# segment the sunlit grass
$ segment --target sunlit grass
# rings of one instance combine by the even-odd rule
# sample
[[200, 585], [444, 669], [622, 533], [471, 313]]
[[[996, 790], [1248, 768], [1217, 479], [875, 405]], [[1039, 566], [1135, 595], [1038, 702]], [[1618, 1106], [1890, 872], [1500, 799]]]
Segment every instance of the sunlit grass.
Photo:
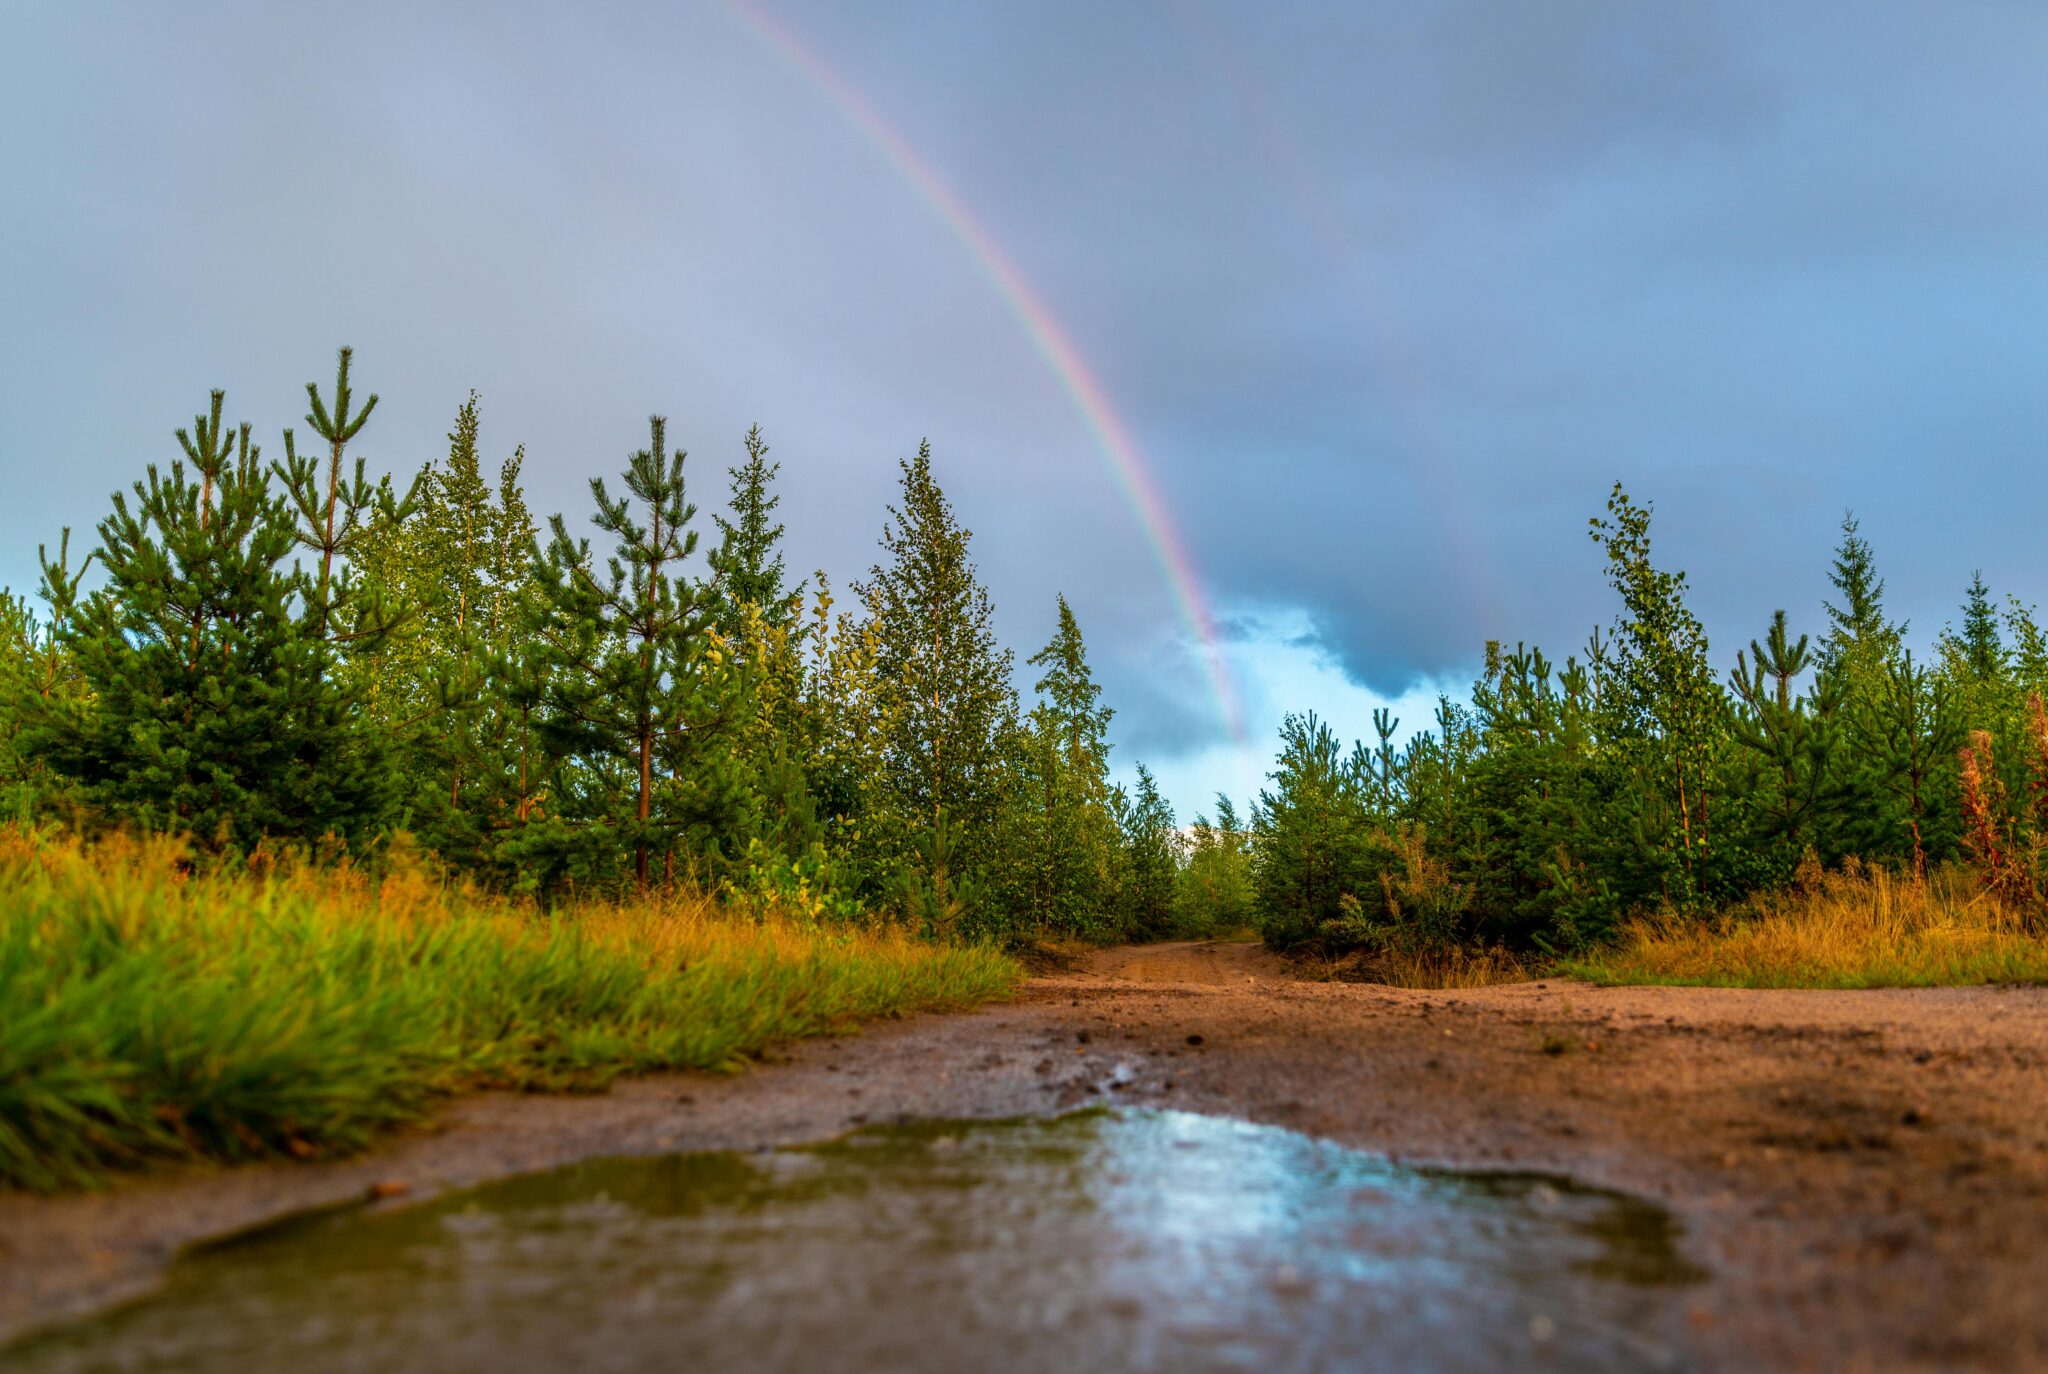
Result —
[[588, 903], [544, 916], [401, 864], [378, 876], [350, 867], [285, 866], [264, 874], [191, 874], [172, 842], [116, 839], [90, 846], [46, 833], [0, 828], [0, 1184], [40, 1190], [86, 1185], [107, 1171], [162, 1160], [325, 1155], [359, 1149], [380, 1131], [424, 1116], [438, 1097], [473, 1087], [598, 1088], [621, 1073], [730, 1066], [774, 1041], [831, 1031], [877, 1015], [968, 1005], [1009, 993], [1023, 977], [1018, 964], [991, 949], [918, 943], [890, 930], [819, 930], [727, 918], [702, 897], [669, 894], [623, 904]]
[[1966, 872], [1952, 869], [1919, 881], [1878, 870], [1853, 869], [1845, 873], [1806, 872], [1795, 887], [1756, 898], [1711, 923], [1670, 918], [1632, 922], [1614, 947], [1563, 965], [1568, 974], [1607, 984], [1683, 984], [1767, 988], [1809, 987], [1853, 988], [2048, 982], [2048, 938], [2030, 932], [2021, 916], [2005, 909]]

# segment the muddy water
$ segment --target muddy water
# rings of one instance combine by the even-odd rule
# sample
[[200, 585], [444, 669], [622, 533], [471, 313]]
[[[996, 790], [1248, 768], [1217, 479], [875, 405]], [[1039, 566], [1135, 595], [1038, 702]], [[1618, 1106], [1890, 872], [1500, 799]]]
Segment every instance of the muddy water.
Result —
[[607, 1161], [517, 1178], [401, 1210], [354, 1210], [294, 1221], [180, 1260], [160, 1295], [0, 1355], [9, 1374], [97, 1370], [205, 1371], [804, 1370], [1429, 1370], [1685, 1368], [1670, 1342], [1683, 1285], [1700, 1277], [1680, 1256], [1669, 1217], [1642, 1201], [1537, 1177], [1414, 1170], [1275, 1128], [1178, 1113], [1092, 1112], [1050, 1121], [874, 1127], [825, 1146], [745, 1155], [723, 1153]]

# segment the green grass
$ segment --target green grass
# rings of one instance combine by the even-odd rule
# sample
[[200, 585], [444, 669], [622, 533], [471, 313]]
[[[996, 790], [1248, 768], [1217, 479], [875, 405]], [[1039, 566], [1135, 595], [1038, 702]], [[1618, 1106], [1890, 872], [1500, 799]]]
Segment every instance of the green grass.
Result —
[[621, 905], [595, 903], [546, 917], [405, 869], [376, 879], [352, 868], [306, 868], [264, 875], [188, 874], [172, 844], [115, 840], [95, 846], [20, 830], [0, 830], [0, 1185], [43, 1191], [90, 1185], [111, 1171], [161, 1161], [331, 1155], [361, 1149], [380, 1132], [424, 1117], [444, 1095], [483, 1086], [592, 1090], [625, 1072], [728, 1068], [775, 1041], [830, 1032], [878, 1015], [966, 1006], [1010, 993], [1023, 971], [990, 948], [922, 944], [890, 931], [827, 931], [726, 918], [701, 897], [669, 895]]
[[1874, 869], [1839, 873], [1808, 872], [1787, 891], [1762, 896], [1714, 921], [1658, 920], [1632, 923], [1613, 947], [1561, 965], [1560, 972], [1603, 984], [1650, 984], [1768, 988], [1857, 988], [2048, 983], [2048, 940], [2028, 914], [2007, 911], [1964, 870], [1946, 870], [1920, 882]]

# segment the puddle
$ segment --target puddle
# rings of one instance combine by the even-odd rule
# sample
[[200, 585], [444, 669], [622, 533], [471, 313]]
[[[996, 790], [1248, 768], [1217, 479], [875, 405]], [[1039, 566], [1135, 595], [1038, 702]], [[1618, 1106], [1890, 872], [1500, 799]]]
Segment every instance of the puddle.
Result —
[[1097, 1111], [1046, 1121], [871, 1128], [825, 1146], [750, 1154], [719, 1153], [602, 1161], [488, 1185], [405, 1210], [336, 1212], [292, 1221], [179, 1260], [157, 1296], [5, 1352], [7, 1371], [386, 1371], [869, 1370], [1432, 1370], [1685, 1368], [1667, 1345], [1680, 1285], [1701, 1277], [1679, 1256], [1669, 1215], [1640, 1200], [1535, 1176], [1415, 1170], [1276, 1128], [1181, 1113]]

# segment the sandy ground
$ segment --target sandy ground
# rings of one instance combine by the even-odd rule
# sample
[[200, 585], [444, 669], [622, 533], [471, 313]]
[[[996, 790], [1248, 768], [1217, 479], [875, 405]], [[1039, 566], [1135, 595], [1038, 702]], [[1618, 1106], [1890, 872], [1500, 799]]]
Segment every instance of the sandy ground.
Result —
[[1231, 1114], [1305, 1131], [1414, 1162], [1551, 1171], [1660, 1199], [1687, 1224], [1686, 1252], [1715, 1276], [1693, 1291], [1668, 1338], [1705, 1369], [2048, 1369], [2048, 989], [1815, 992], [1596, 988], [1561, 982], [1443, 993], [1297, 981], [1252, 945], [1190, 944], [1106, 951], [1075, 971], [1034, 980], [1018, 1001], [972, 1014], [891, 1023], [850, 1038], [801, 1044], [741, 1077], [653, 1077], [589, 1097], [485, 1095], [453, 1103], [437, 1127], [355, 1160], [158, 1175], [93, 1195], [48, 1199], [0, 1195], [0, 1339], [145, 1291], [178, 1248], [306, 1209], [387, 1194], [390, 1207], [484, 1179], [595, 1156], [798, 1143], [898, 1117], [993, 1117], [1049, 1112], [1105, 1101]]

